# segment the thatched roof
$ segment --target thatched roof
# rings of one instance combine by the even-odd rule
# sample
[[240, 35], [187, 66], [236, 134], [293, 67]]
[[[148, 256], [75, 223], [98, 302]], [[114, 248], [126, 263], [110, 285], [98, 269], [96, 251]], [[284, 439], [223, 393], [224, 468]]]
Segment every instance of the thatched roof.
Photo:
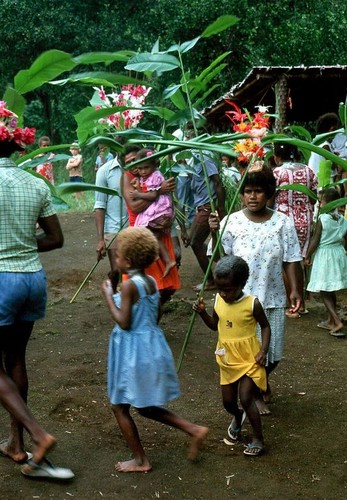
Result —
[[[272, 67], [260, 66], [252, 69], [242, 82], [235, 84], [229, 91], [214, 102], [204, 110], [204, 114], [213, 129], [224, 130], [230, 127], [230, 122], [225, 116], [225, 111], [230, 109], [225, 100], [231, 100], [242, 108], [246, 108], [253, 114], [257, 105], [271, 106], [269, 113], [278, 112], [278, 101], [282, 98], [282, 119], [287, 123], [302, 123], [315, 122], [320, 115], [329, 112], [338, 112], [338, 106], [340, 102], [345, 102], [347, 91], [347, 66], [308, 66]], [[282, 82], [282, 96], [278, 94], [279, 82]]]

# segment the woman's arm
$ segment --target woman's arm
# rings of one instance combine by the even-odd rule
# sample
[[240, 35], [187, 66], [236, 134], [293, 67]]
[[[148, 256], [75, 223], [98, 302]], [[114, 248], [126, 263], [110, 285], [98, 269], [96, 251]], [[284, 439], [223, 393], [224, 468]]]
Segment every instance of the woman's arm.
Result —
[[132, 307], [134, 303], [139, 299], [137, 289], [134, 283], [130, 280], [123, 282], [121, 289], [121, 307], [119, 308], [114, 304], [113, 297], [113, 290], [112, 285], [110, 280], [105, 280], [102, 286], [102, 290], [104, 294], [106, 301], [108, 307], [110, 311], [112, 316], [121, 328], [125, 330], [129, 329], [131, 325], [131, 317]]
[[[122, 180], [122, 193], [125, 200], [126, 205], [130, 208], [130, 210], [137, 214], [145, 210], [152, 202], [140, 199], [136, 200], [132, 199], [130, 193], [135, 190], [131, 184], [131, 181], [128, 175], [124, 173]], [[159, 195], [174, 191], [175, 187], [175, 182], [173, 178], [169, 178], [171, 179], [164, 180], [159, 191], [158, 190]]]
[[266, 356], [268, 351], [270, 340], [271, 332], [270, 325], [266, 316], [263, 308], [261, 304], [257, 298], [256, 298], [254, 302], [253, 315], [259, 325], [261, 329], [261, 333], [262, 345], [261, 350], [256, 354], [255, 358], [256, 362], [264, 366], [265, 366], [266, 362]]
[[302, 296], [300, 290], [303, 288], [300, 286], [301, 276], [302, 276], [301, 261], [297, 261], [295, 262], [283, 262], [283, 268], [288, 282], [289, 288], [289, 292], [290, 308], [291, 312], [297, 312], [302, 306]]
[[143, 200], [148, 201], [152, 203], [157, 200], [160, 195], [159, 190], [155, 190], [144, 192], [143, 192], [135, 190], [130, 193], [130, 195], [133, 200]]

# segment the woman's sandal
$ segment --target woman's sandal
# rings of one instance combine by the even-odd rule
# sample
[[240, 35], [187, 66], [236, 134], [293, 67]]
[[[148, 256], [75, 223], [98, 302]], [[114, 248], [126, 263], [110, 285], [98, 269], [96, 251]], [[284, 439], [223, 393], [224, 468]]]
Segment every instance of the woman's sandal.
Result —
[[238, 428], [234, 428], [235, 420], [235, 416], [233, 419], [228, 428], [227, 432], [229, 437], [234, 443], [238, 441], [239, 440], [243, 424], [246, 418], [246, 412], [243, 412], [240, 425]]
[[263, 445], [258, 445], [250, 443], [249, 443], [243, 452], [245, 456], [250, 457], [258, 457], [265, 453], [265, 449]]

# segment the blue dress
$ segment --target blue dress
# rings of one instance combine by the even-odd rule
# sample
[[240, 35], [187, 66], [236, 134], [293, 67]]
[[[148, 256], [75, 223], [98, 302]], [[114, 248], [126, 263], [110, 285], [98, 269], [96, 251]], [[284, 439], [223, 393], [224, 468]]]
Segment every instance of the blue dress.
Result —
[[323, 214], [319, 217], [322, 227], [321, 239], [314, 255], [309, 284], [307, 286], [307, 290], [313, 292], [325, 291], [329, 292], [341, 290], [347, 288], [347, 258], [344, 246], [344, 239], [347, 234], [347, 220], [339, 214], [335, 219], [329, 214]]
[[[152, 295], [147, 293], [145, 281], [140, 275], [135, 275], [130, 278], [138, 289], [139, 299], [132, 307], [132, 321], [129, 329], [125, 330], [116, 325], [112, 332], [109, 345], [108, 366], [108, 394], [111, 404], [128, 404], [138, 408], [153, 406], [163, 406], [168, 402], [178, 397], [180, 393], [179, 384], [172, 353], [163, 332], [157, 323], [159, 302], [159, 293], [157, 289]], [[121, 293], [116, 293], [113, 299], [118, 308], [121, 303]]]

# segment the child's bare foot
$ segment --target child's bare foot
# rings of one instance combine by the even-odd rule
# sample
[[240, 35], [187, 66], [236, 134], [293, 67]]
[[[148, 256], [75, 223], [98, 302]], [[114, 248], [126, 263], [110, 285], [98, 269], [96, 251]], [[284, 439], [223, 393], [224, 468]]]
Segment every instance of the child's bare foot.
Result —
[[191, 440], [190, 445], [188, 451], [188, 459], [192, 461], [195, 461], [202, 443], [206, 437], [209, 431], [210, 430], [206, 427], [200, 426], [196, 426], [196, 431], [192, 434], [191, 435]]
[[166, 264], [165, 270], [162, 277], [164, 278], [165, 277], [168, 275], [172, 268], [176, 267], [176, 261], [172, 260]]
[[32, 460], [36, 463], [39, 464], [42, 460], [48, 453], [49, 451], [53, 449], [56, 443], [56, 438], [50, 434], [46, 434], [46, 435], [40, 442], [36, 442], [35, 445], [33, 452], [33, 456]]
[[147, 459], [144, 459], [142, 463], [138, 464], [135, 459], [130, 460], [122, 462], [117, 462], [115, 465], [115, 469], [120, 472], [141, 472], [145, 473], [151, 471], [152, 467]]
[[256, 401], [255, 402], [258, 409], [260, 415], [263, 416], [267, 416], [271, 414], [271, 412], [267, 406], [262, 398], [260, 399], [256, 399]]
[[28, 458], [28, 456], [26, 452], [20, 449], [10, 445], [8, 440], [4, 440], [0, 442], [0, 456], [6, 457], [12, 460], [16, 463], [20, 464], [25, 462]]

